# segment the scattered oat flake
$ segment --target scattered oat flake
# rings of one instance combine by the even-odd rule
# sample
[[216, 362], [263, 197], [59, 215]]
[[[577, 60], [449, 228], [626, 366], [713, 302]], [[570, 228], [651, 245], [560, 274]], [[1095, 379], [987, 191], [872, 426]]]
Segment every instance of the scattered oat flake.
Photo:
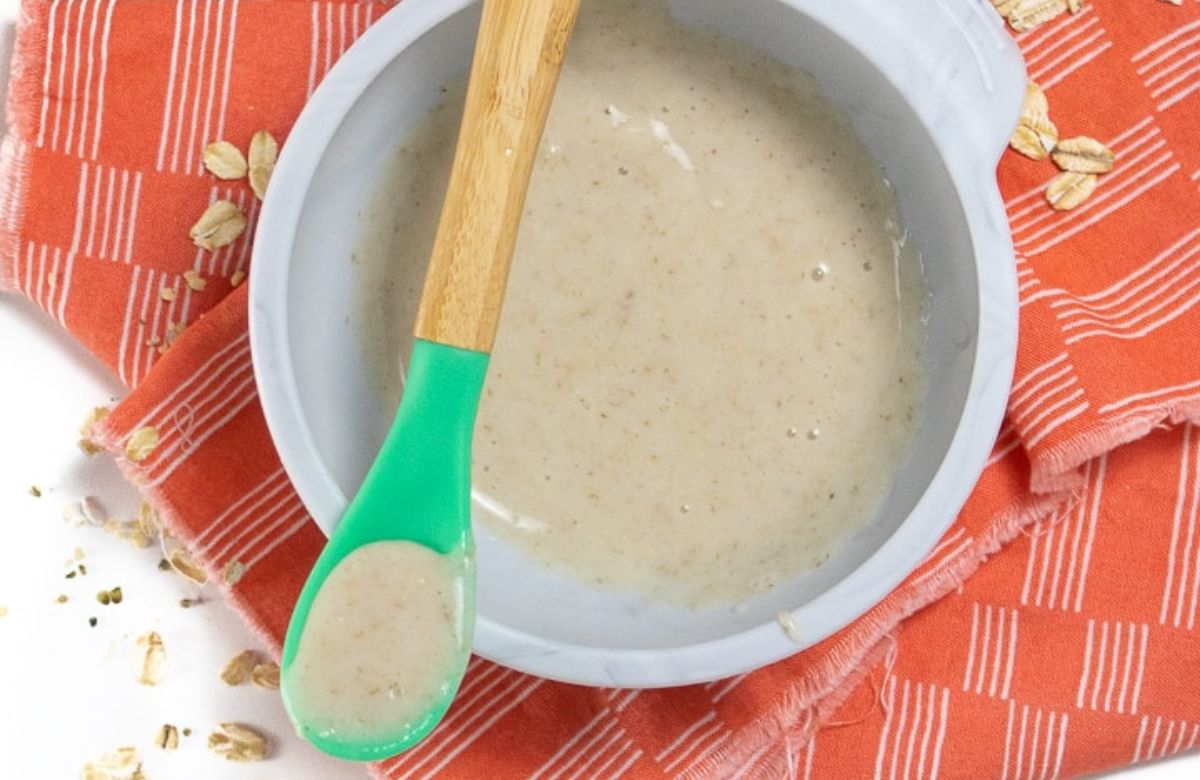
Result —
[[89, 415], [82, 424], [80, 430], [80, 439], [78, 443], [80, 448], [85, 454], [90, 456], [100, 451], [100, 447], [93, 439], [93, 429], [95, 425], [108, 416], [111, 410], [106, 407], [94, 407]]
[[241, 579], [245, 572], [245, 566], [240, 560], [233, 560], [226, 564], [222, 572], [222, 578], [225, 584], [231, 587], [237, 584]]
[[178, 730], [174, 725], [168, 724], [163, 724], [159, 728], [154, 737], [154, 744], [164, 750], [173, 750], [177, 749], [179, 741], [179, 734]]
[[174, 288], [168, 287], [164, 287], [160, 289], [159, 295], [161, 299], [168, 302], [172, 302], [176, 300], [177, 294]]
[[4, 617], [8, 615], [8, 608], [1, 606], [0, 607], [0, 618]]
[[75, 547], [73, 551], [74, 560], [79, 561], [86, 557], [86, 553], [83, 548], [79, 547]]
[[1115, 159], [1114, 152], [1098, 140], [1085, 136], [1079, 136], [1059, 141], [1051, 156], [1056, 165], [1062, 170], [1080, 173], [1105, 173], [1112, 170]]
[[1023, 117], [1014, 131], [1009, 143], [1012, 149], [1033, 160], [1042, 160], [1047, 157], [1050, 149], [1055, 147], [1057, 130], [1047, 117], [1043, 116], [1038, 118], [1032, 118], [1028, 121]]
[[250, 170], [248, 179], [252, 190], [260, 200], [264, 199], [273, 171], [273, 166], [269, 167], [263, 166], [253, 166]]
[[81, 772], [82, 780], [145, 780], [145, 776], [141, 770], [141, 762], [136, 747], [120, 747], [110, 752], [106, 753], [94, 761], [85, 764]]
[[90, 435], [94, 425], [107, 417], [111, 412], [110, 407], [98, 406], [93, 408], [81, 426], [80, 435]]
[[196, 584], [201, 585], [205, 584], [208, 578], [205, 572], [183, 548], [178, 547], [170, 551], [168, 560], [172, 568], [181, 575]]
[[243, 271], [237, 269], [229, 278], [229, 282], [230, 286], [235, 288], [241, 284], [244, 280], [246, 275]]
[[164, 343], [158, 347], [160, 353], [164, 353], [170, 345], [174, 343], [183, 333], [186, 329], [186, 324], [182, 322], [168, 322], [165, 331]]
[[249, 727], [235, 723], [222, 723], [209, 735], [208, 746], [211, 751], [229, 761], [250, 762], [263, 760], [267, 755], [269, 744], [266, 737]]
[[225, 180], [234, 180], [239, 179], [246, 175], [247, 165], [246, 160], [241, 151], [234, 145], [227, 141], [222, 140], [211, 143], [205, 147], [202, 157], [205, 168], [217, 178]]
[[188, 270], [183, 273], [183, 278], [190, 289], [194, 291], [203, 291], [207, 285], [207, 280], [203, 277], [195, 270]]
[[136, 525], [143, 535], [148, 539], [153, 539], [159, 537], [161, 533], [161, 526], [157, 514], [146, 500], [142, 500], [139, 506], [139, 512], [136, 521]]
[[278, 689], [280, 682], [280, 670], [278, 665], [273, 662], [265, 662], [255, 666], [250, 675], [251, 682], [257, 687], [265, 689]]
[[1036, 82], [1028, 81], [1018, 124], [1010, 140], [1012, 148], [1025, 156], [1035, 160], [1045, 159], [1058, 143], [1058, 131], [1054, 123], [1050, 120], [1048, 102], [1042, 89]]
[[1097, 185], [1097, 175], [1074, 172], [1064, 172], [1055, 177], [1049, 184], [1045, 193], [1046, 199], [1055, 210], [1064, 211], [1073, 209], [1085, 201], [1094, 191]]
[[161, 680], [165, 671], [166, 661], [166, 651], [161, 637], [157, 632], [151, 631], [140, 636], [137, 641], [137, 645], [141, 652], [140, 657], [136, 659], [135, 669], [138, 682], [150, 686], [157, 685]]
[[79, 448], [83, 451], [85, 455], [90, 456], [102, 450], [92, 439], [79, 439], [78, 444]]
[[252, 138], [249, 149], [249, 181], [251, 188], [260, 201], [264, 198], [277, 159], [278, 145], [274, 137], [267, 130], [259, 130]]
[[252, 650], [244, 650], [230, 659], [220, 673], [220, 679], [230, 686], [239, 686], [246, 682], [250, 677], [257, 664], [257, 654]]
[[151, 536], [146, 536], [138, 526], [138, 522], [134, 519], [129, 522], [121, 524], [122, 528], [118, 535], [123, 539], [128, 539], [132, 545], [140, 550], [145, 547], [150, 547]]
[[29, 489], [29, 493], [32, 497], [39, 498], [42, 496], [42, 491], [35, 485], [31, 485]]
[[1032, 80], [1027, 80], [1025, 95], [1021, 109], [1021, 114], [1024, 115], [1048, 114], [1049, 110], [1048, 100], [1041, 86], [1036, 82]]
[[90, 525], [104, 527], [108, 519], [108, 514], [98, 499], [94, 496], [88, 496], [81, 498], [79, 508], [84, 518]]
[[209, 206], [189, 231], [189, 236], [195, 245], [206, 250], [215, 250], [230, 244], [240, 236], [246, 227], [246, 218], [237, 206], [229, 200], [217, 200]]
[[159, 444], [159, 435], [157, 429], [152, 426], [146, 426], [138, 429], [130, 436], [125, 446], [126, 457], [131, 461], [138, 462], [145, 460]]
[[65, 594], [60, 594], [56, 599], [56, 603], [61, 604], [69, 602], [69, 597]]
[[1019, 0], [1007, 16], [1010, 26], [1018, 32], [1028, 31], [1056, 18], [1069, 10], [1068, 0]]
[[253, 135], [249, 147], [249, 167], [262, 166], [273, 166], [277, 160], [278, 144], [273, 135], [268, 130], [260, 130]]

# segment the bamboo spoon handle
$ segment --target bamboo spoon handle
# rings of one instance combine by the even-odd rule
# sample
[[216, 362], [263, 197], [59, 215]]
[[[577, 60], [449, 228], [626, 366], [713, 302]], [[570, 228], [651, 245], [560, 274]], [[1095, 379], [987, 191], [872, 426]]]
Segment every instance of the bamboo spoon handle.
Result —
[[417, 338], [486, 353], [492, 349], [528, 183], [580, 0], [485, 0], [455, 158], [417, 316], [415, 332]]

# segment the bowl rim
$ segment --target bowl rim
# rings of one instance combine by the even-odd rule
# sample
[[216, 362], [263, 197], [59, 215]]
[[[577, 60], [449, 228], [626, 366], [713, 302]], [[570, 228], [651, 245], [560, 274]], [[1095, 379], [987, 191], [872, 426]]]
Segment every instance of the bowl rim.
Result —
[[[666, 648], [616, 649], [565, 643], [522, 631], [479, 614], [475, 630], [475, 653], [491, 661], [538, 676], [577, 684], [629, 687], [662, 687], [709, 681], [740, 674], [786, 658], [825, 639], [868, 613], [920, 565], [957, 515], [983, 469], [1003, 417], [1016, 354], [1017, 287], [1011, 240], [994, 173], [995, 158], [975, 162], [969, 171], [954, 165], [926, 121], [925, 126], [953, 181], [974, 249], [979, 315], [974, 334], [976, 350], [967, 395], [953, 438], [918, 502], [890, 536], [845, 578], [789, 614], [803, 630], [802, 642], [788, 636], [774, 620], [720, 638]], [[273, 185], [260, 213], [250, 272], [249, 333], [254, 372], [265, 420], [281, 461], [303, 503], [325, 534], [334, 526], [348, 502], [320, 456], [300, 400], [288, 338], [288, 287], [296, 230], [318, 166], [327, 147], [356, 101], [394, 58], [442, 22], [464, 10], [478, 0], [406, 0], [389, 11], [354, 43], [321, 81], [289, 133], [273, 175]], [[838, 34], [819, 15], [813, 0], [777, 0]], [[839, 34], [845, 42], [869, 60], [907, 101], [910, 96], [863, 47]]]

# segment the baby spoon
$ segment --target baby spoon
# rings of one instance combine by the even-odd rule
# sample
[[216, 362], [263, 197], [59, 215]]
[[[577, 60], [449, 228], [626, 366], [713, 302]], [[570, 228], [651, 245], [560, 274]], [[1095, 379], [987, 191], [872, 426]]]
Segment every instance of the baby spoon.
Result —
[[[493, 343], [530, 174], [580, 0], [484, 0], [458, 145], [415, 326], [416, 339], [401, 403], [377, 459], [315, 564], [292, 615], [282, 653], [282, 694], [296, 731], [326, 753], [352, 760], [378, 760], [414, 746], [437, 725], [456, 693], [469, 657], [474, 620], [474, 547], [470, 524], [470, 452], [476, 413]], [[339, 682], [321, 681], [326, 702], [353, 703], [354, 692], [339, 686], [369, 665], [366, 654], [378, 649], [380, 631], [350, 638], [338, 632], [354, 616], [372, 615], [395, 632], [397, 615], [386, 611], [396, 595], [445, 599], [449, 590], [431, 591], [429, 580], [413, 574], [410, 594], [383, 593], [373, 587], [339, 591], [337, 607], [321, 601], [327, 591], [343, 588], [352, 576], [344, 564], [371, 546], [414, 543], [441, 557], [454, 578], [452, 608], [442, 611], [453, 634], [442, 646], [454, 647], [447, 662], [421, 670], [435, 693], [419, 701], [417, 711], [387, 722], [387, 708], [394, 702], [398, 713], [411, 689], [384, 679], [369, 690], [377, 718], [373, 728], [360, 728], [366, 717], [346, 717], [312, 703], [323, 700], [305, 688], [321, 675], [296, 660], [323, 644], [340, 648], [326, 657]], [[388, 568], [389, 584], [406, 574]]]

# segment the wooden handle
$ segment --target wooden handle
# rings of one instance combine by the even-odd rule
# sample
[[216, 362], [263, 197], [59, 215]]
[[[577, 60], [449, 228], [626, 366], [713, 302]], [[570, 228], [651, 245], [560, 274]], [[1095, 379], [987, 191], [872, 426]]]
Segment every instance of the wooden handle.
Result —
[[415, 333], [418, 338], [481, 352], [491, 352], [528, 183], [580, 0], [485, 0], [456, 154], [417, 316]]

